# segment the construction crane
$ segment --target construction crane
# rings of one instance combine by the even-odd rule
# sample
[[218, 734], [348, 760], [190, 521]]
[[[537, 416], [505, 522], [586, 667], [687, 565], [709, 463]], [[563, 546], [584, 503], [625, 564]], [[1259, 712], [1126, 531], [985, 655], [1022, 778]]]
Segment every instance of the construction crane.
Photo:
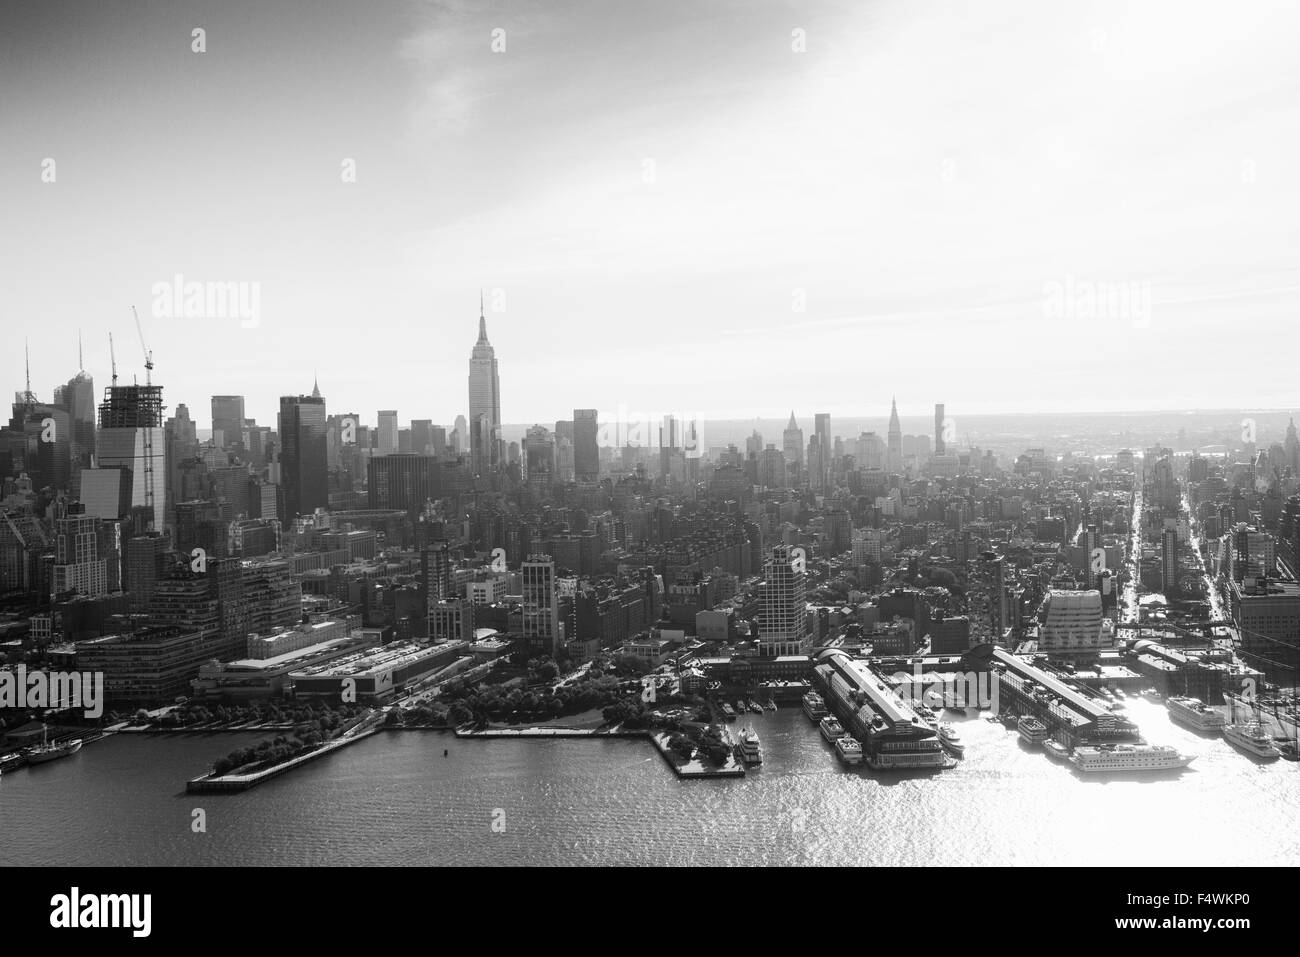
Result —
[[[145, 359], [147, 399], [143, 405], [149, 418], [146, 422], [143, 435], [144, 469], [144, 489], [145, 505], [149, 512], [150, 523], [157, 525], [154, 509], [155, 505], [153, 456], [154, 402], [151, 375], [153, 367], [152, 354], [146, 344], [141, 323], [136, 308], [132, 304], [132, 310]], [[157, 416], [161, 420], [161, 404], [157, 408]]]
[[146, 384], [151, 386], [151, 372], [153, 368], [152, 355], [146, 344], [141, 325], [136, 309], [133, 304], [132, 310], [145, 359], [146, 379]]
[[117, 373], [112, 335], [109, 331], [110, 355], [112, 375], [112, 384], [115, 388], [117, 381]]

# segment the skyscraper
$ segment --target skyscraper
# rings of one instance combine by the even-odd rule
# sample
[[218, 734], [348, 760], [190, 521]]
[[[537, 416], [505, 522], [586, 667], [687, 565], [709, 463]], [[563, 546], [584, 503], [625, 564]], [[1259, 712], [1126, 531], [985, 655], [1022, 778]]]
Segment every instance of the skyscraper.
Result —
[[521, 565], [522, 591], [522, 629], [530, 650], [535, 653], [557, 654], [561, 637], [554, 560], [548, 555], [529, 555]]
[[599, 452], [598, 439], [599, 435], [598, 412], [594, 409], [575, 409], [573, 425], [574, 464], [575, 480], [579, 482], [597, 482], [599, 477]]
[[801, 563], [788, 546], [778, 545], [773, 548], [764, 566], [765, 581], [762, 590], [762, 612], [759, 631], [760, 652], [766, 656], [798, 655], [806, 651], [806, 617], [805, 574]]
[[112, 385], [105, 391], [105, 399], [99, 407], [99, 429], [96, 439], [96, 463], [100, 469], [124, 469], [130, 472], [131, 493], [130, 506], [148, 508], [154, 531], [165, 528], [167, 457], [163, 425], [162, 387], [150, 384], [142, 385], [134, 384], [125, 386]]
[[468, 390], [469, 394], [469, 417], [468, 424], [472, 471], [476, 474], [486, 474], [498, 466], [498, 442], [501, 419], [498, 366], [494, 350], [487, 337], [485, 317], [481, 298], [478, 339], [473, 348], [469, 362]]
[[787, 464], [802, 466], [804, 461], [804, 447], [802, 430], [798, 426], [792, 409], [789, 421], [783, 433], [783, 451]]
[[213, 440], [218, 447], [242, 447], [243, 442], [242, 435], [245, 417], [245, 401], [243, 395], [222, 395], [211, 397], [211, 408]]
[[385, 455], [399, 451], [398, 426], [398, 414], [396, 410], [379, 410], [378, 415], [378, 427], [377, 448], [378, 454]]
[[833, 449], [833, 442], [831, 434], [831, 422], [829, 413], [816, 413], [815, 418], [815, 435], [818, 446], [818, 467], [816, 475], [812, 475], [810, 466], [810, 478], [814, 487], [823, 490], [828, 488], [828, 477], [830, 472]]
[[937, 403], [934, 408], [934, 443], [935, 455], [937, 456], [946, 454], [946, 445], [944, 437], [945, 407], [943, 403]]
[[887, 456], [886, 469], [891, 472], [902, 472], [902, 436], [895, 398], [891, 402], [891, 410], [887, 438]]
[[310, 515], [314, 510], [328, 506], [328, 474], [326, 428], [326, 403], [317, 386], [311, 396], [281, 396], [279, 418], [281, 483], [284, 488], [284, 513], [279, 518], [286, 529], [297, 515]]

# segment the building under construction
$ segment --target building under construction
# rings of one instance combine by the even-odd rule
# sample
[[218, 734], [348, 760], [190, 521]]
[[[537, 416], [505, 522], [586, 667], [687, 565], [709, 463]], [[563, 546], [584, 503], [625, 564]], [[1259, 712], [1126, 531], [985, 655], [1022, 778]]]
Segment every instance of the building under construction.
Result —
[[112, 385], [105, 389], [104, 400], [99, 406], [99, 428], [157, 428], [163, 426], [162, 386], [133, 384], [124, 386]]

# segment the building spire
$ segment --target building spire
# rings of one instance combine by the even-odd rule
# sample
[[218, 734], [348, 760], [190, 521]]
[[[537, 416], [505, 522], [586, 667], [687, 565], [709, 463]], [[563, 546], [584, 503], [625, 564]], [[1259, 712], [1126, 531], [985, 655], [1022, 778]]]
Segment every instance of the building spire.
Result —
[[84, 373], [84, 358], [82, 342], [82, 334], [79, 328], [78, 335], [79, 370], [79, 371]]
[[480, 310], [479, 325], [478, 344], [488, 344], [486, 329], [483, 294], [481, 288], [480, 293]]
[[318, 383], [318, 376], [314, 369], [313, 377], [314, 379], [312, 396], [315, 398], [320, 398], [321, 396]]

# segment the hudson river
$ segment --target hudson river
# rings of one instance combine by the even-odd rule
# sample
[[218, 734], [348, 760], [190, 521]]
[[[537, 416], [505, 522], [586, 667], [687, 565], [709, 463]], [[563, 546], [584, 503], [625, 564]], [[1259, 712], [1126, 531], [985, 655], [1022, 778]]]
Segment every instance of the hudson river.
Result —
[[[1300, 763], [1260, 764], [1226, 744], [1172, 724], [1161, 705], [1130, 698], [1127, 711], [1148, 739], [1200, 756], [1185, 772], [1126, 778], [1086, 778], [1027, 746], [1001, 724], [947, 713], [966, 741], [966, 759], [957, 769], [930, 776], [883, 776], [842, 765], [797, 707], [740, 719], [759, 732], [766, 757], [762, 768], [739, 780], [679, 781], [649, 742], [634, 740], [458, 740], [448, 733], [385, 732], [239, 795], [185, 795], [184, 782], [254, 736], [115, 735], [63, 760], [6, 774], [0, 781], [0, 865], [699, 864], [872, 864], [1297, 865], [1300, 861]], [[192, 832], [192, 811], [205, 810], [207, 833]]]

